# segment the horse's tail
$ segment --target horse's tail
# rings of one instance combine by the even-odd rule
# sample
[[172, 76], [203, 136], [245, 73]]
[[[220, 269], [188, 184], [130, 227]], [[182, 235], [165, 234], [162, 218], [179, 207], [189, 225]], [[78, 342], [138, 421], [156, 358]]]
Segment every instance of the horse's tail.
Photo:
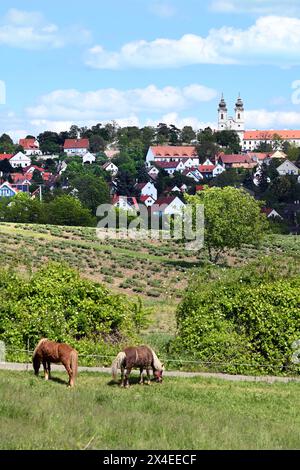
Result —
[[152, 354], [153, 358], [153, 365], [156, 370], [162, 371], [166, 368], [164, 366], [158, 358], [154, 351], [151, 349]]
[[118, 370], [121, 366], [126, 356], [125, 352], [120, 352], [116, 357], [113, 362], [111, 368], [113, 379], [116, 380], [117, 376], [117, 372]]
[[75, 379], [77, 375], [78, 371], [78, 353], [74, 348], [71, 352], [70, 357], [70, 366], [72, 370], [73, 378]]

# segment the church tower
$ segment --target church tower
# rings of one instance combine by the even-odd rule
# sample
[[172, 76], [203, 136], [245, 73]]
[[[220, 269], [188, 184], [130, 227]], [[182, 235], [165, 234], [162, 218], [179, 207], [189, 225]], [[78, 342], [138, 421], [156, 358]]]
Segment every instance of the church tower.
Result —
[[228, 112], [226, 103], [224, 99], [223, 93], [222, 92], [222, 97], [220, 103], [219, 102], [218, 115], [218, 129], [219, 131], [224, 130], [226, 130], [227, 126], [227, 122], [228, 118], [227, 113]]
[[239, 132], [240, 131], [244, 131], [245, 129], [245, 124], [244, 105], [239, 93], [239, 95], [235, 107], [235, 130]]

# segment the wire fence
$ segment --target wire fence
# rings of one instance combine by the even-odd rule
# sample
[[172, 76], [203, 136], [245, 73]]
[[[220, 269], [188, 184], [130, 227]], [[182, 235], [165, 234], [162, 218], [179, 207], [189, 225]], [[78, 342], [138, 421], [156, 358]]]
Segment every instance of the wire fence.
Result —
[[[202, 369], [220, 372], [220, 368], [225, 371], [230, 369], [231, 373], [235, 368], [237, 371], [242, 368], [249, 368], [261, 372], [261, 370], [265, 369], [269, 372], [273, 370], [274, 372], [279, 371], [283, 375], [287, 375], [289, 372], [295, 374], [300, 374], [300, 367], [296, 364], [288, 364], [284, 365], [270, 362], [268, 364], [235, 362], [233, 357], [231, 361], [218, 361], [210, 359], [206, 360], [194, 359], [188, 359], [179, 357], [175, 357], [160, 356], [160, 359], [167, 369], [174, 370], [178, 367], [181, 371], [186, 370], [194, 370], [205, 371]], [[114, 358], [116, 357], [116, 354], [82, 354], [78, 354], [79, 360], [79, 365], [86, 366], [87, 364], [83, 359], [94, 359], [94, 364], [88, 364], [90, 366], [94, 365], [104, 366], [102, 365], [109, 366]], [[16, 361], [23, 363], [31, 363], [32, 361], [33, 350], [29, 349], [23, 349], [13, 348], [8, 346], [5, 351], [9, 352], [8, 357], [13, 357], [13, 353], [22, 354], [25, 356], [23, 361]]]

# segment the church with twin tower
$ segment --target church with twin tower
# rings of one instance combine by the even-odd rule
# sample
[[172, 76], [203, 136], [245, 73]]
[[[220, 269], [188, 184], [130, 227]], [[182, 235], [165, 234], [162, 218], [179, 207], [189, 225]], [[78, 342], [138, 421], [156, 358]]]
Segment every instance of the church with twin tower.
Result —
[[223, 94], [221, 100], [219, 104], [218, 113], [218, 131], [227, 130], [233, 130], [237, 132], [239, 136], [241, 141], [243, 140], [245, 129], [245, 124], [244, 105], [240, 95], [237, 100], [235, 106], [235, 117], [228, 116], [228, 111], [226, 103]]

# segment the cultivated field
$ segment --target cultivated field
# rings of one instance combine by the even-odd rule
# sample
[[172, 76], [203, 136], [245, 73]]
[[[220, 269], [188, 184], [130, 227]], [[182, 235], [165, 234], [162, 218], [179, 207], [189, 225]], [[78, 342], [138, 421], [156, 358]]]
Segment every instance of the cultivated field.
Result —
[[[114, 290], [132, 296], [140, 296], [151, 311], [152, 323], [148, 331], [172, 334], [175, 329], [175, 310], [195, 270], [208, 264], [206, 250], [198, 252], [187, 251], [182, 243], [169, 241], [115, 240], [101, 240], [97, 238], [95, 229], [91, 228], [52, 226], [0, 223], [0, 259], [2, 267], [9, 266], [27, 275], [49, 261], [67, 262], [71, 267], [77, 268], [82, 276], [103, 283]], [[294, 263], [300, 260], [300, 237], [272, 235], [268, 237], [260, 248], [245, 246], [237, 252], [228, 252], [222, 261], [222, 266], [239, 266], [264, 255], [273, 255], [282, 257], [283, 264], [289, 259]]]
[[133, 384], [129, 390], [121, 389], [111, 380], [109, 375], [86, 373], [80, 373], [75, 389], [66, 388], [66, 374], [54, 372], [54, 380], [47, 382], [35, 377], [32, 372], [18, 372], [0, 371], [0, 445], [1, 449], [152, 449], [285, 449], [297, 449], [300, 445], [300, 401], [299, 384], [232, 383], [214, 379], [192, 378], [166, 378], [162, 385], [153, 383], [149, 386]]

